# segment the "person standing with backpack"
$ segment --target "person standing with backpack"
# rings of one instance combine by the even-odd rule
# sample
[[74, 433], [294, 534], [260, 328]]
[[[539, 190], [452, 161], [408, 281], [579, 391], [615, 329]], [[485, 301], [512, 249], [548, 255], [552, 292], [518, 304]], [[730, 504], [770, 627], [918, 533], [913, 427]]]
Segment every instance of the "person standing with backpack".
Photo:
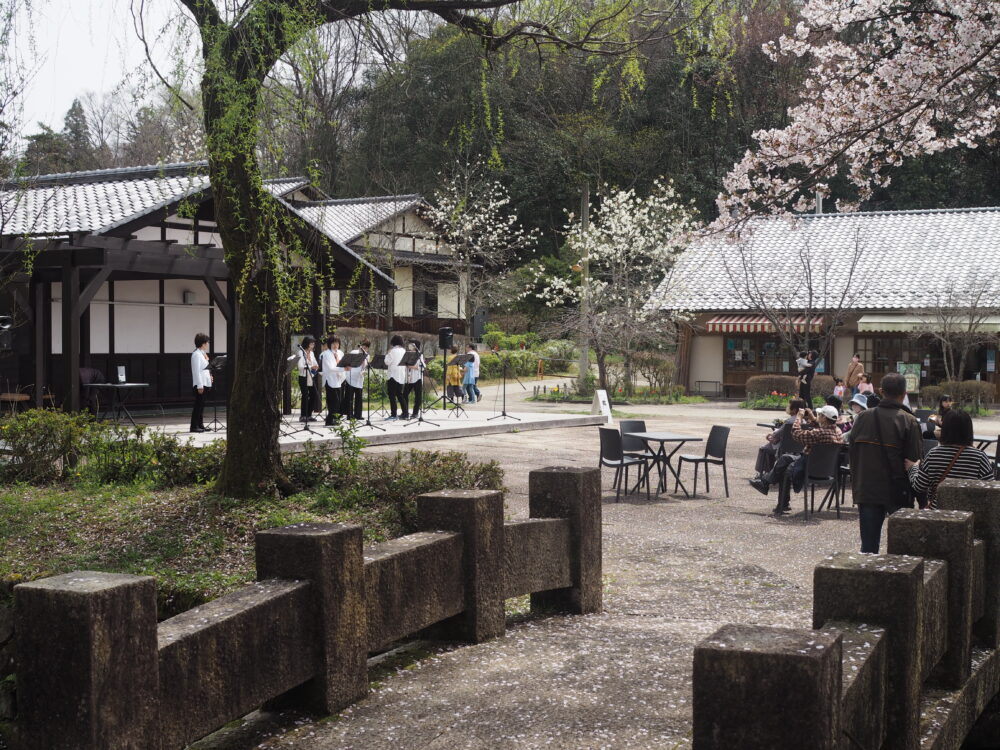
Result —
[[906, 393], [906, 380], [900, 373], [887, 373], [881, 381], [882, 398], [878, 405], [858, 414], [851, 430], [849, 447], [853, 503], [858, 506], [862, 553], [878, 554], [882, 528], [886, 516], [903, 507], [912, 507], [913, 496], [907, 471], [908, 462], [920, 462], [922, 451], [922, 439], [918, 419], [902, 404]]

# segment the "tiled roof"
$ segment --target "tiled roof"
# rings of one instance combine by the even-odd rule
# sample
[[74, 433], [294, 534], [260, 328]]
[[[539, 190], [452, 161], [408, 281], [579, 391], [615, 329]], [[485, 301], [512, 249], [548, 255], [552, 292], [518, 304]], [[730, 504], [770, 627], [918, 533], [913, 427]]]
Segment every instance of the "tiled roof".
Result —
[[[863, 247], [851, 282], [850, 307], [860, 310], [904, 309], [924, 307], [933, 301], [945, 299], [951, 290], [967, 287], [971, 277], [992, 277], [1000, 266], [1000, 208], [972, 208], [964, 209], [805, 215], [795, 218], [762, 218], [749, 223], [749, 239], [741, 246], [720, 236], [699, 239], [686, 248], [649, 303], [662, 309], [698, 312], [754, 310], [745, 293], [747, 274], [742, 271], [744, 257], [752, 268], [751, 277], [761, 289], [805, 310], [807, 289], [801, 256], [806, 246], [815, 275], [828, 279], [827, 294], [840, 295], [845, 287], [857, 242]], [[989, 302], [1000, 306], [1000, 298]]]
[[[101, 234], [176, 202], [195, 195], [210, 188], [205, 161], [180, 164], [158, 165], [47, 175], [31, 178], [18, 185], [6, 184], [0, 190], [0, 235], [60, 235], [79, 232]], [[265, 181], [265, 188], [277, 197], [286, 195], [310, 183], [306, 178], [292, 177]]]
[[352, 243], [387, 220], [399, 214], [404, 213], [422, 204], [423, 200], [418, 194], [404, 195], [295, 203], [294, 206], [300, 216], [321, 231], [345, 245]]

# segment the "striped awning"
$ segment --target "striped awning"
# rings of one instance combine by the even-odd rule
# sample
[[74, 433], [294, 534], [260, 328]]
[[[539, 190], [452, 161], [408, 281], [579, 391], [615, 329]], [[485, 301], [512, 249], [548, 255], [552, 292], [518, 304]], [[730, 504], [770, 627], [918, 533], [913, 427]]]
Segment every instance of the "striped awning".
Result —
[[[937, 326], [943, 325], [931, 311], [925, 315], [909, 314], [872, 314], [864, 315], [859, 318], [858, 325], [859, 332], [896, 332], [900, 333], [932, 330]], [[968, 316], [949, 315], [946, 322], [953, 328], [971, 328], [982, 333], [993, 333], [1000, 332], [1000, 316], [990, 315], [981, 315], [971, 322]]]
[[[775, 327], [767, 317], [760, 315], [744, 315], [719, 315], [712, 318], [705, 323], [706, 332], [711, 333], [775, 333]], [[805, 332], [807, 325], [807, 316], [796, 316], [788, 319], [788, 323], [798, 332]], [[811, 327], [814, 332], [818, 332], [822, 325], [822, 320], [818, 318], [813, 318]]]

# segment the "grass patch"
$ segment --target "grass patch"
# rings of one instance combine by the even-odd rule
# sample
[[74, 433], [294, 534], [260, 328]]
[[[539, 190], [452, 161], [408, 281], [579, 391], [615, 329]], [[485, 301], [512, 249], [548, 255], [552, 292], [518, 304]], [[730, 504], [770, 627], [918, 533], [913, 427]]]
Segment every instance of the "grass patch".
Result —
[[0, 553], [0, 606], [9, 606], [16, 583], [82, 569], [156, 576], [160, 618], [168, 617], [219, 596], [255, 579], [253, 536], [260, 530], [301, 522], [342, 522], [362, 524], [368, 544], [415, 531], [415, 496], [445, 488], [502, 489], [502, 471], [495, 462], [472, 464], [463, 453], [415, 451], [357, 458], [349, 475], [326, 476], [314, 486], [290, 497], [232, 501], [215, 496], [208, 487], [157, 488], [150, 483], [107, 485], [92, 483], [66, 483], [43, 486], [20, 484], [0, 487], [0, 536], [5, 542]]

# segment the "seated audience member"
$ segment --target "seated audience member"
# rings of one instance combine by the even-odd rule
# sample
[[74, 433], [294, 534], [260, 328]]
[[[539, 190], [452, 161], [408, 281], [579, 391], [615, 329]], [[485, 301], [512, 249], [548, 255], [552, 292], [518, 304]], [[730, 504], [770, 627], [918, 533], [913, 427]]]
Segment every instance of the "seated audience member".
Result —
[[951, 396], [947, 394], [943, 394], [939, 399], [938, 408], [937, 412], [931, 414], [928, 418], [923, 436], [924, 438], [940, 440], [940, 433], [943, 419], [947, 412], [951, 410], [953, 406], [953, 400]]
[[990, 480], [994, 478], [994, 460], [981, 450], [972, 446], [974, 433], [972, 419], [965, 411], [950, 409], [944, 413], [941, 429], [941, 444], [933, 448], [918, 462], [906, 461], [911, 486], [921, 500], [921, 505], [937, 509], [937, 488], [947, 478]]
[[[810, 409], [801, 410], [793, 422], [791, 430], [792, 436], [804, 446], [804, 452], [800, 455], [787, 454], [779, 457], [772, 470], [761, 476], [750, 480], [750, 485], [766, 496], [772, 483], [781, 486], [787, 472], [791, 480], [792, 490], [796, 492], [801, 491], [804, 482], [806, 457], [814, 445], [825, 444], [841, 444], [843, 440], [841, 431], [836, 424], [838, 413], [833, 407], [827, 405], [820, 408], [815, 416]], [[787, 513], [790, 509], [790, 496], [779, 491], [779, 501], [773, 512], [777, 514]]]
[[783, 424], [767, 435], [765, 444], [759, 448], [755, 468], [757, 476], [771, 469], [775, 462], [785, 426], [793, 423], [796, 415], [805, 407], [805, 402], [800, 399], [791, 399], [786, 410], [788, 417]]

